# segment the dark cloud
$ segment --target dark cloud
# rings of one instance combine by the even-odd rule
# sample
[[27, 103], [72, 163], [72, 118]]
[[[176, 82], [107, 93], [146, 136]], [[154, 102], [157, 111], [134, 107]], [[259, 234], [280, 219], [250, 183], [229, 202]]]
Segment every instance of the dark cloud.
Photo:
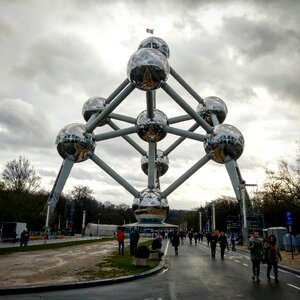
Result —
[[2, 148], [9, 148], [13, 147], [15, 150], [19, 148], [29, 148], [33, 147], [38, 148], [47, 148], [53, 145], [49, 139], [52, 134], [50, 128], [48, 119], [44, 112], [25, 101], [20, 99], [2, 99], [0, 102], [0, 124], [1, 128], [0, 135], [2, 143]]

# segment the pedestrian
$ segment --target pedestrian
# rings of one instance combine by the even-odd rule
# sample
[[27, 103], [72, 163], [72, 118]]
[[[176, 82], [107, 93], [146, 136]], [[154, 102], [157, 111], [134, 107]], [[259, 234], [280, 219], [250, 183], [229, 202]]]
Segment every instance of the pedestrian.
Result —
[[210, 245], [211, 237], [211, 233], [209, 232], [206, 233], [207, 245], [209, 246]]
[[250, 251], [251, 256], [252, 266], [253, 273], [252, 280], [255, 280], [255, 278], [257, 282], [260, 282], [259, 276], [260, 274], [260, 263], [262, 259], [263, 255], [263, 246], [261, 241], [259, 237], [259, 233], [257, 232], [253, 232], [253, 234], [251, 238], [249, 240], [248, 248]]
[[235, 244], [236, 238], [234, 233], [231, 233], [230, 239], [231, 245], [231, 249], [234, 253], [236, 251]]
[[25, 229], [25, 235], [24, 246], [27, 246], [28, 245], [29, 237], [30, 235], [28, 230], [27, 229], [26, 227]]
[[47, 242], [47, 240], [49, 236], [48, 237], [48, 233], [46, 230], [44, 233], [44, 244], [48, 243]]
[[227, 237], [226, 237], [224, 232], [222, 231], [218, 239], [220, 246], [221, 255], [221, 259], [225, 259], [224, 258], [225, 249], [229, 250], [227, 239]]
[[218, 236], [216, 231], [215, 231], [211, 234], [210, 239], [211, 255], [211, 256], [214, 260], [216, 251], [216, 247], [218, 240]]
[[200, 242], [203, 243], [203, 239], [204, 235], [203, 232], [200, 232]]
[[188, 234], [189, 239], [190, 241], [190, 245], [192, 245], [193, 233], [193, 232], [191, 229]]
[[137, 251], [137, 247], [140, 235], [139, 236], [139, 232], [137, 228], [132, 228], [132, 229], [129, 236], [130, 240], [130, 254], [131, 256], [135, 256]]
[[266, 261], [267, 265], [267, 278], [269, 282], [271, 279], [270, 274], [272, 267], [274, 272], [275, 278], [275, 282], [277, 283], [279, 282], [278, 277], [278, 261], [282, 259], [279, 248], [276, 243], [277, 241], [275, 235], [271, 234], [263, 246], [264, 248], [264, 257]]
[[21, 248], [24, 244], [25, 247], [25, 230], [23, 230], [20, 236], [20, 246]]
[[184, 235], [183, 231], [180, 231], [179, 234], [181, 242], [181, 245], [183, 245], [183, 241]]
[[118, 247], [119, 255], [124, 255], [124, 244], [125, 234], [123, 229], [121, 228], [119, 228], [117, 232]]
[[198, 235], [197, 231], [196, 233], [195, 231], [193, 238], [194, 236], [195, 245], [197, 245]]
[[179, 236], [177, 232], [178, 231], [174, 231], [172, 238], [172, 246], [173, 246], [175, 251], [175, 255], [178, 255], [178, 247], [180, 243]]

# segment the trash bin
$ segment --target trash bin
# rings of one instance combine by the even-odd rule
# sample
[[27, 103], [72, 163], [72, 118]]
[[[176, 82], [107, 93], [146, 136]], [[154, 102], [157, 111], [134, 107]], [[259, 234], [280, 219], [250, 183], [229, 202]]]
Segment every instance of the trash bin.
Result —
[[[295, 250], [295, 238], [292, 234], [290, 238], [290, 234], [286, 234], [286, 236], [285, 234], [283, 238], [283, 242], [285, 249], [285, 251], [291, 251], [293, 249], [293, 253]], [[292, 247], [293, 245], [293, 248]]]

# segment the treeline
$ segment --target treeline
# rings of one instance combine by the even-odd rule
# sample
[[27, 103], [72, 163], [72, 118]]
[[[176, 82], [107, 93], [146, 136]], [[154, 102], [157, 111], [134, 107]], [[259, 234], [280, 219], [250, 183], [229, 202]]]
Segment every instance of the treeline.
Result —
[[[39, 231], [44, 229], [46, 214], [46, 205], [49, 193], [39, 188], [39, 178], [27, 159], [20, 157], [19, 159], [8, 162], [2, 174], [2, 179], [0, 183], [0, 221], [13, 222], [24, 222], [28, 224], [28, 229], [32, 231]], [[265, 227], [286, 226], [286, 211], [292, 211], [294, 222], [292, 229], [295, 234], [300, 233], [300, 161], [299, 154], [295, 165], [290, 165], [284, 160], [280, 161], [278, 171], [265, 170], [267, 175], [262, 190], [251, 195], [252, 204], [256, 211], [264, 216]], [[125, 204], [116, 205], [110, 202], [99, 202], [93, 196], [93, 191], [87, 186], [75, 186], [70, 194], [66, 195], [62, 194], [50, 221], [51, 227], [55, 229], [71, 227], [73, 233], [81, 233], [82, 225], [83, 211], [86, 211], [86, 223], [114, 224], [119, 225], [136, 222], [134, 215], [130, 206]], [[199, 230], [199, 214], [201, 210], [202, 222], [203, 227], [207, 221], [207, 207], [199, 207], [189, 211], [170, 209], [166, 222], [178, 225], [186, 224], [188, 229]], [[234, 198], [223, 196], [214, 200], [216, 220], [216, 229], [227, 231], [226, 216], [239, 216], [240, 208]]]

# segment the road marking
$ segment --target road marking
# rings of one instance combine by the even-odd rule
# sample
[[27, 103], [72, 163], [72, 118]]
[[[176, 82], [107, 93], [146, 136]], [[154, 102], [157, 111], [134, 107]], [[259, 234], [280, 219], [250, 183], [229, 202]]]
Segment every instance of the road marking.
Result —
[[296, 285], [288, 284], [287, 285], [294, 288], [298, 290], [300, 290], [300, 287], [294, 286]]
[[290, 273], [284, 270], [278, 269], [279, 271], [285, 273]]
[[244, 266], [248, 267], [250, 265], [243, 263]]
[[236, 260], [234, 260], [235, 262], [240, 263], [240, 261]]

